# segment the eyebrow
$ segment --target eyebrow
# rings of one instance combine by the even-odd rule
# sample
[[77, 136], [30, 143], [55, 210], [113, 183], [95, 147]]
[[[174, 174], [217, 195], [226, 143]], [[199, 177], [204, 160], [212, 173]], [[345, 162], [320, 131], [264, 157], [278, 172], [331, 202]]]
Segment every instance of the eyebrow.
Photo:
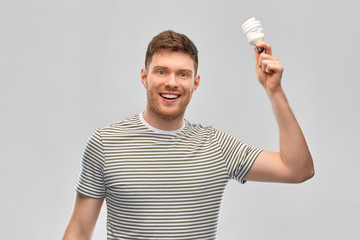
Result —
[[154, 66], [153, 69], [156, 70], [160, 69], [169, 70], [169, 68], [164, 66], [158, 65], [156, 66]]

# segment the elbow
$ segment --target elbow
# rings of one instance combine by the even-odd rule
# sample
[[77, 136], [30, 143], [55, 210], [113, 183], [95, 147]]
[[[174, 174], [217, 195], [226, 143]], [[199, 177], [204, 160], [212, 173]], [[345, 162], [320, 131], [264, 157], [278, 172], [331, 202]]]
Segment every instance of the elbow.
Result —
[[312, 178], [313, 176], [314, 178], [315, 172], [312, 156], [311, 158], [311, 156], [310, 154], [309, 161], [309, 167], [307, 168], [306, 175], [303, 182]]
[[314, 176], [315, 172], [313, 168], [312, 170], [307, 171], [306, 173], [302, 174], [303, 175], [296, 180], [298, 180], [297, 183], [302, 183], [310, 179]]
[[296, 178], [294, 179], [294, 183], [302, 183], [310, 179], [315, 175], [315, 171], [313, 166], [310, 167], [302, 171], [301, 170], [301, 174], [297, 174]]
[[299, 173], [295, 175], [297, 175], [295, 183], [302, 183], [310, 179], [315, 175], [315, 171], [313, 161], [311, 154], [308, 155], [308, 156], [304, 158], [303, 164], [303, 168], [299, 171], [296, 172]]

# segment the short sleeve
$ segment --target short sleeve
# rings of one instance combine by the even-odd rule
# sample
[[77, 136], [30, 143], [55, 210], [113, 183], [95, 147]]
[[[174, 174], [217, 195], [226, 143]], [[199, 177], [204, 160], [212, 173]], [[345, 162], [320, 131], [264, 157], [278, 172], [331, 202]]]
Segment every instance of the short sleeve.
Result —
[[104, 160], [103, 145], [101, 139], [100, 132], [96, 131], [89, 139], [86, 145], [82, 155], [80, 174], [78, 179], [76, 183], [76, 191], [84, 195], [94, 198], [104, 198], [106, 194], [106, 190], [104, 182], [104, 176], [103, 172], [104, 168]]
[[250, 169], [255, 160], [262, 150], [256, 147], [250, 146], [234, 137], [228, 134], [218, 130], [214, 130], [216, 140], [217, 140], [222, 152], [225, 162], [228, 173], [230, 178], [238, 181], [242, 183], [246, 182], [244, 179], [246, 175]]

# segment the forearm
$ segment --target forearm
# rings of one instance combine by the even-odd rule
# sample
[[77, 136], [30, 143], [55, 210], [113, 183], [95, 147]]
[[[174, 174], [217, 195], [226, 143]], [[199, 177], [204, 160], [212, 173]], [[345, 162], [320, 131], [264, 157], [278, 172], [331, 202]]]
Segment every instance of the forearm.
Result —
[[280, 143], [280, 155], [283, 163], [294, 178], [294, 182], [302, 182], [312, 177], [314, 173], [313, 163], [311, 155], [304, 136], [300, 127], [289, 105], [285, 94], [282, 88], [281, 87], [275, 92], [267, 91], [267, 93], [271, 102], [276, 119], [279, 127]]

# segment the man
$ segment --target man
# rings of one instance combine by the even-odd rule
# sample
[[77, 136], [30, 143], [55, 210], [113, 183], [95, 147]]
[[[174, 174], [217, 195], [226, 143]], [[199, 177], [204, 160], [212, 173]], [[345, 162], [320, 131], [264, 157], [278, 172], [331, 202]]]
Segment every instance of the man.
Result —
[[253, 181], [300, 183], [312, 177], [314, 173], [312, 158], [301, 130], [289, 106], [281, 85], [283, 67], [272, 54], [270, 45], [264, 42], [258, 43], [257, 47], [264, 48], [265, 52], [261, 54], [255, 50], [256, 64], [255, 68], [258, 79], [268, 94], [279, 126], [280, 136], [280, 152], [263, 151], [257, 148], [249, 146], [229, 135], [213, 128], [191, 123], [184, 119], [185, 111], [193, 93], [199, 85], [200, 77], [197, 73], [198, 60], [196, 47], [185, 35], [170, 31], [165, 31], [154, 37], [148, 46], [144, 67], [141, 71], [141, 81], [147, 92], [147, 103], [145, 112], [107, 127], [97, 129], [90, 139], [84, 151], [80, 176], [76, 186], [77, 193], [73, 213], [63, 239], [90, 239], [100, 210], [105, 197], [107, 201], [107, 221], [108, 239], [216, 239], [219, 213], [223, 191], [229, 179], [234, 179], [240, 182]]

